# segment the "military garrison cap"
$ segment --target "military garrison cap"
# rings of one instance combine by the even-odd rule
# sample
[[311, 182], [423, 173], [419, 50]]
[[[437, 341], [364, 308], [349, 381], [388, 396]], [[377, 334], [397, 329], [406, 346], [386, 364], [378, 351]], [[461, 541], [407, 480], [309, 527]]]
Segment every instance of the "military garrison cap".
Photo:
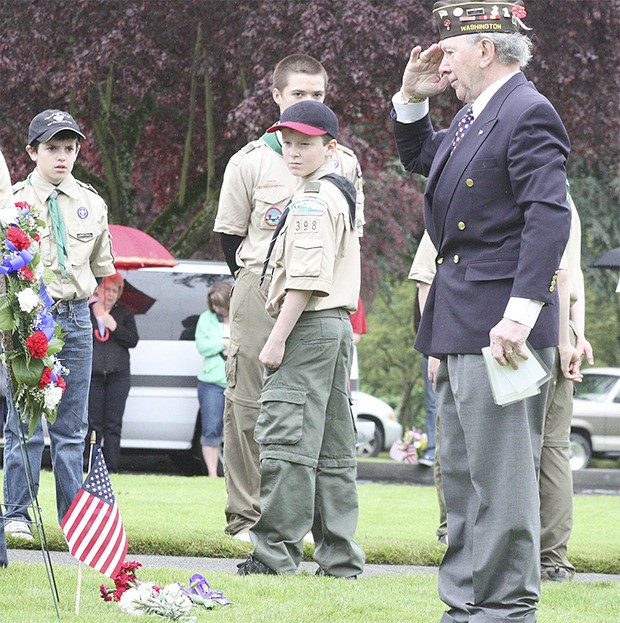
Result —
[[522, 0], [510, 1], [468, 1], [440, 0], [434, 3], [433, 12], [438, 25], [441, 40], [456, 36], [468, 34], [485, 34], [500, 33], [511, 34], [519, 32], [520, 28], [530, 30], [521, 20], [527, 16]]

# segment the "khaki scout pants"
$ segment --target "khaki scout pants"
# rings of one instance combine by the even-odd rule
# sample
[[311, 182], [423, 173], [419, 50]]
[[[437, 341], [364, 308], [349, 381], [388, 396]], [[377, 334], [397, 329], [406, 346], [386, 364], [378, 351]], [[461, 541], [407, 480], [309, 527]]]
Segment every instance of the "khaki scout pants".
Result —
[[[573, 407], [573, 382], [565, 378], [562, 373], [558, 356], [556, 356], [550, 387], [544, 425], [539, 480], [541, 532], [541, 568], [553, 568], [557, 566], [565, 570], [572, 578], [575, 570], [567, 557], [567, 544], [571, 534], [573, 522], [573, 490], [572, 473], [570, 465], [570, 430]], [[574, 335], [570, 335], [574, 345]]]
[[258, 358], [275, 322], [265, 310], [266, 288], [260, 289], [260, 277], [249, 270], [241, 269], [237, 276], [232, 294], [230, 308], [231, 340], [226, 367], [227, 384], [223, 432], [224, 443], [223, 460], [227, 499], [225, 511], [227, 521], [226, 532], [233, 535], [250, 528], [260, 516], [259, 495], [260, 486], [259, 447], [254, 438], [254, 431], [259, 412], [259, 401], [263, 385], [263, 367]]
[[356, 484], [356, 434], [348, 397], [348, 391], [352, 346], [352, 331], [347, 312], [335, 310], [303, 313], [288, 339], [282, 366], [266, 377], [261, 399], [262, 405], [255, 435], [261, 446], [261, 517], [250, 532], [255, 547], [254, 556], [276, 572], [283, 574], [294, 574], [301, 560], [304, 535], [311, 529], [315, 540], [315, 560], [327, 574], [344, 577], [358, 575], [363, 571], [364, 553], [353, 539], [358, 522], [358, 502]]

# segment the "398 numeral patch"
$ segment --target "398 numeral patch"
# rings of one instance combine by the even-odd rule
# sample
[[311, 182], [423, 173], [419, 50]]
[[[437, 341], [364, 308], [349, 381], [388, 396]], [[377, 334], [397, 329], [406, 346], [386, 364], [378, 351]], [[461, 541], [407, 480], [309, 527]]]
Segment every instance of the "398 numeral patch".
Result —
[[298, 219], [295, 223], [294, 231], [297, 233], [316, 232], [319, 230], [319, 224], [317, 219]]

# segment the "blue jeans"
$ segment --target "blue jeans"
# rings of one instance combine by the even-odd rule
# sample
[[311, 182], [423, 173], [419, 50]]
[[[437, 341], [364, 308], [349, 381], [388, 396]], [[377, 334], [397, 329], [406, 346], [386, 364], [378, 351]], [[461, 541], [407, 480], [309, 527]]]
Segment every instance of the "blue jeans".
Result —
[[435, 393], [432, 383], [428, 378], [428, 357], [424, 355], [423, 362], [424, 386], [425, 394], [426, 416], [426, 421], [427, 447], [425, 453], [428, 457], [434, 459], [436, 443], [436, 416]]
[[224, 388], [217, 385], [198, 380], [198, 396], [200, 408], [202, 430], [201, 439], [201, 445], [215, 447], [221, 445], [222, 441], [223, 427], [223, 416], [225, 400], [224, 397]]
[[[66, 390], [59, 404], [57, 419], [53, 424], [48, 425], [53, 472], [55, 477], [58, 520], [62, 520], [83, 482], [83, 463], [84, 441], [88, 425], [87, 414], [88, 396], [92, 363], [92, 330], [87, 299], [75, 301], [61, 301], [52, 313], [65, 335], [64, 340], [65, 344], [59, 356], [60, 361], [70, 372], [66, 378]], [[19, 419], [9, 391], [7, 394], [8, 416], [5, 428], [4, 466], [4, 500], [6, 507], [6, 520], [31, 520], [27, 508], [33, 502], [26, 480], [26, 471], [20, 447]], [[35, 497], [38, 491], [44, 442], [41, 421], [29, 440], [27, 423], [20, 426], [27, 441], [25, 445], [31, 467]]]

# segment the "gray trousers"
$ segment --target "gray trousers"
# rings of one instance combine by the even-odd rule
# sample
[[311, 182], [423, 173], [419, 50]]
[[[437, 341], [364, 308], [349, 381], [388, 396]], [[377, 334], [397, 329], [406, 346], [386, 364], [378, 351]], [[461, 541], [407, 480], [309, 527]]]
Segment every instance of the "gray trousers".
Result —
[[346, 311], [334, 310], [303, 313], [287, 341], [284, 358], [280, 368], [267, 375], [261, 399], [262, 405], [255, 433], [256, 440], [261, 444], [261, 517], [250, 531], [256, 558], [278, 573], [294, 574], [301, 560], [303, 552], [303, 538], [311, 529], [315, 542], [315, 560], [327, 574], [343, 577], [361, 574], [364, 566], [364, 554], [354, 539], [358, 518], [358, 501], [356, 483], [356, 434], [348, 397], [352, 344], [352, 328]]
[[[439, 596], [449, 608], [440, 623], [497, 623], [504, 620], [513, 623], [532, 623], [536, 621], [536, 607], [540, 594], [540, 535], [538, 475], [547, 389], [545, 384], [538, 395], [504, 407], [496, 406], [493, 400], [482, 355], [449, 355], [440, 364], [436, 381], [437, 402], [441, 431], [441, 467], [447, 511], [449, 545], [439, 569]], [[549, 368], [553, 365], [555, 348], [537, 351]]]

